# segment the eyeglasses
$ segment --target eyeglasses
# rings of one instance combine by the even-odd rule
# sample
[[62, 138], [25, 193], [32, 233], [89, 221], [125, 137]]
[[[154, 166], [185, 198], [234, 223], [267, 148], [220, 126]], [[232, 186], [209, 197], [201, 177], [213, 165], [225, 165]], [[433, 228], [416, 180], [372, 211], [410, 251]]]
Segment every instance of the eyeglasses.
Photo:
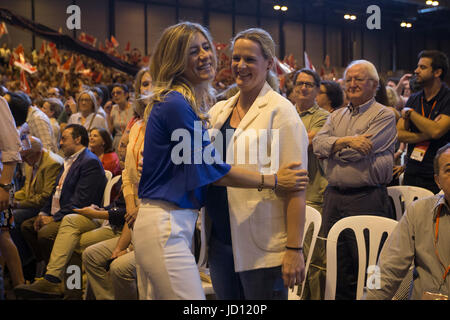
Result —
[[298, 81], [300, 82], [296, 82], [295, 85], [297, 87], [303, 87], [304, 85], [309, 89], [313, 88], [315, 87], [315, 83], [311, 82], [306, 82]]
[[358, 85], [359, 85], [363, 83], [367, 80], [373, 80], [375, 79], [367, 78], [348, 78], [350, 79], [345, 79], [345, 84], [347, 85], [351, 85], [352, 81], [356, 82], [354, 83]]

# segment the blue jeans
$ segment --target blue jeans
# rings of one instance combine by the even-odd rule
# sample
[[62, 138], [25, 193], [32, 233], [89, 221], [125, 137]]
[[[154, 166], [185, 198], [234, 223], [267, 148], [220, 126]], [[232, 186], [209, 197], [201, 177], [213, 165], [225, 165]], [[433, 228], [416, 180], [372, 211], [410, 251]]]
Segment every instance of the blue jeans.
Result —
[[13, 212], [15, 227], [10, 230], [10, 235], [18, 250], [21, 260], [23, 266], [29, 263], [32, 257], [32, 253], [25, 240], [21, 232], [21, 226], [24, 221], [31, 218], [35, 216], [39, 213], [39, 209], [31, 208], [22, 208], [20, 209], [13, 209]]
[[287, 300], [288, 296], [288, 289], [284, 287], [281, 270], [281, 266], [269, 268], [264, 268], [240, 272], [234, 272], [234, 260], [231, 245], [225, 244], [216, 239], [212, 236], [209, 243], [208, 260], [211, 278], [213, 286], [217, 299], [222, 300]]

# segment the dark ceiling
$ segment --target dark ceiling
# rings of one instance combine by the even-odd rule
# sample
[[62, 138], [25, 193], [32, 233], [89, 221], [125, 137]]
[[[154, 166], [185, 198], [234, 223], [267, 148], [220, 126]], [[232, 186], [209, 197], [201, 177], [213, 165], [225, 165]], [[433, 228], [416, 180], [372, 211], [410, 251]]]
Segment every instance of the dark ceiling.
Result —
[[[400, 22], [404, 20], [413, 24], [415, 30], [423, 29], [436, 31], [443, 30], [450, 32], [450, 0], [440, 0], [440, 5], [434, 8], [426, 5], [424, 0], [299, 0], [124, 0], [144, 3], [189, 8], [197, 8], [205, 11], [226, 13], [240, 15], [247, 15], [267, 18], [272, 17], [280, 18], [282, 16], [285, 21], [296, 21], [340, 26], [351, 25], [358, 27], [365, 26], [367, 18], [371, 15], [366, 13], [368, 6], [373, 5], [379, 6], [381, 10], [381, 25], [389, 27], [399, 27]], [[278, 2], [288, 6], [288, 12], [273, 11], [273, 5]], [[348, 12], [357, 15], [357, 20], [351, 22], [343, 19], [344, 14]], [[422, 8], [431, 11], [421, 13]]]

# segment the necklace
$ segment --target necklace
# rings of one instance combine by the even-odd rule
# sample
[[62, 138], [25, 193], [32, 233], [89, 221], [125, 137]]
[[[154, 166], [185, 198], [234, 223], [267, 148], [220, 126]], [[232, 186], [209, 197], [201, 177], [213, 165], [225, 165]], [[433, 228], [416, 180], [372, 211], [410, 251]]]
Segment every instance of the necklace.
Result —
[[239, 111], [237, 107], [237, 103], [236, 103], [234, 108], [235, 108], [236, 111], [239, 118], [239, 121], [243, 120], [242, 119], [240, 115]]

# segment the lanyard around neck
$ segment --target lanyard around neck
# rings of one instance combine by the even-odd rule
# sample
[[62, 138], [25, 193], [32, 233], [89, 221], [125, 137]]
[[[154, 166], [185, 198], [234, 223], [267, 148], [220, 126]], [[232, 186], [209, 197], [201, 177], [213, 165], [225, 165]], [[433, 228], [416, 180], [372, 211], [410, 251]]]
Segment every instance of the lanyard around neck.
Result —
[[434, 243], [435, 253], [438, 259], [438, 260], [445, 270], [444, 273], [443, 278], [445, 282], [445, 280], [447, 276], [450, 271], [450, 263], [446, 268], [445, 265], [440, 258], [439, 253], [437, 247], [438, 236], [439, 228], [439, 224], [441, 211], [444, 204], [441, 204], [438, 209], [436, 220], [435, 234]]
[[[429, 114], [427, 118], [430, 119], [432, 113], [436, 105], [437, 101], [436, 99], [433, 104]], [[425, 115], [423, 103], [423, 96], [421, 99], [422, 117], [423, 115], [425, 118]]]

